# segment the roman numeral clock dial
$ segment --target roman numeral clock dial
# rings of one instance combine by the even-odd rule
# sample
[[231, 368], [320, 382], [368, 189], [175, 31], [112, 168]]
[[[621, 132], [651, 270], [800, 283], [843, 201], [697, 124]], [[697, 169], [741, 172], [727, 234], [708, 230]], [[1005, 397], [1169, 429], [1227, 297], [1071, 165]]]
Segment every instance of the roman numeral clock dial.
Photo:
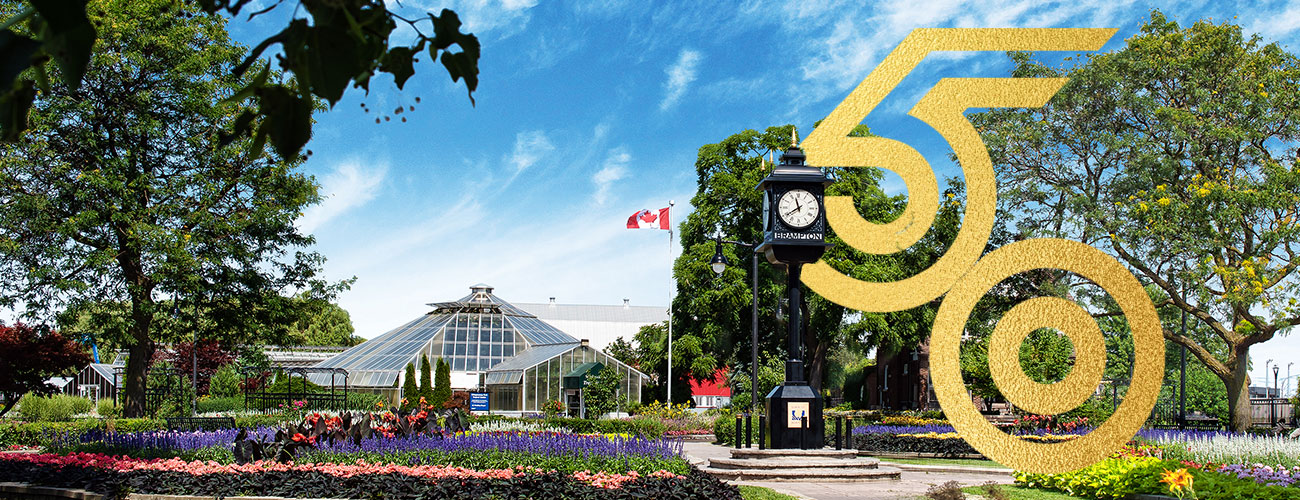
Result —
[[820, 206], [815, 196], [807, 190], [799, 189], [793, 189], [781, 195], [777, 205], [777, 215], [786, 226], [796, 229], [806, 228], [816, 221], [820, 212]]

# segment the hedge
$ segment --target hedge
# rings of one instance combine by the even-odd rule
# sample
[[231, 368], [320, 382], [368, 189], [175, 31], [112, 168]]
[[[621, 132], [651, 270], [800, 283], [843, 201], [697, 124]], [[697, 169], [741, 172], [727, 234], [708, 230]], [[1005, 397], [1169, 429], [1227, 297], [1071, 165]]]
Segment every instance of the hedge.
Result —
[[110, 428], [118, 432], [134, 432], [166, 429], [166, 421], [161, 419], [114, 419], [110, 420], [94, 419], [83, 419], [66, 422], [13, 422], [0, 425], [0, 446], [22, 445], [27, 446], [46, 446], [56, 439], [70, 434], [76, 435], [93, 430], [106, 430]]
[[899, 453], [903, 452], [930, 453], [945, 456], [959, 456], [979, 453], [964, 440], [956, 438], [942, 439], [892, 434], [876, 434], [858, 434], [853, 436], [854, 447], [859, 450], [877, 452]]

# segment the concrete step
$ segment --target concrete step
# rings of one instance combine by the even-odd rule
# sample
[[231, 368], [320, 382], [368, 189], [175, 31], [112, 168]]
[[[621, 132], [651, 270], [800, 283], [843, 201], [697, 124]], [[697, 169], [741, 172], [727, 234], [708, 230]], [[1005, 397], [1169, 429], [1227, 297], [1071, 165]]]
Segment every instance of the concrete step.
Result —
[[803, 481], [848, 482], [889, 481], [899, 480], [902, 471], [896, 468], [890, 467], [847, 469], [837, 468], [830, 469], [822, 468], [754, 469], [723, 469], [711, 467], [701, 469], [706, 473], [723, 480], [766, 481]]
[[845, 459], [831, 458], [782, 457], [780, 458], [746, 459], [728, 458], [713, 458], [709, 460], [709, 466], [718, 469], [751, 469], [755, 470], [770, 469], [793, 469], [798, 468], [821, 469], [876, 469], [879, 465], [879, 460], [872, 458]]
[[733, 459], [760, 459], [789, 457], [835, 459], [853, 460], [858, 456], [858, 451], [851, 449], [838, 450], [828, 449], [812, 449], [808, 450], [788, 449], [764, 449], [766, 450], [740, 448], [740, 449], [733, 448], [730, 452]]

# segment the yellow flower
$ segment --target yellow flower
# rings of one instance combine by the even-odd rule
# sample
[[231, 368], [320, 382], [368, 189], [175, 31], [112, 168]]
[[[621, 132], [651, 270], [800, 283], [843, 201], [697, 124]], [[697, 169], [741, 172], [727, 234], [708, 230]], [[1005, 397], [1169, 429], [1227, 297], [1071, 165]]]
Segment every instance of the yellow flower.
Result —
[[1157, 202], [1162, 206], [1167, 206], [1171, 203], [1170, 199], [1166, 197], [1161, 197]]
[[1203, 197], [1208, 195], [1212, 192], [1210, 190], [1203, 187], [1199, 189], [1198, 188], [1197, 193], [1199, 197]]
[[1181, 499], [1185, 491], [1194, 495], [1193, 484], [1194, 477], [1184, 469], [1179, 469], [1175, 471], [1165, 471], [1162, 475], [1161, 483], [1167, 484], [1170, 492], [1176, 495]]

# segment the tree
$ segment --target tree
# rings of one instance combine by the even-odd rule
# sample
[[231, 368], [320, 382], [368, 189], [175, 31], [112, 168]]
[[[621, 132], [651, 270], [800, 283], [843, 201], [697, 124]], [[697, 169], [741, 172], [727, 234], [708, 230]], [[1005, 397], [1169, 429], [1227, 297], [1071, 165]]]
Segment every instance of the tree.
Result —
[[597, 419], [606, 414], [618, 410], [620, 399], [618, 390], [623, 378], [614, 367], [602, 365], [587, 376], [583, 396], [588, 418]]
[[48, 395], [55, 392], [57, 388], [45, 382], [51, 377], [78, 370], [89, 364], [90, 360], [80, 346], [55, 331], [20, 323], [10, 326], [0, 323], [0, 352], [6, 353], [0, 359], [0, 394], [4, 400], [4, 405], [0, 409], [0, 416], [7, 414], [24, 394]]
[[[300, 0], [288, 27], [260, 42], [240, 63], [222, 69], [238, 80], [251, 70], [255, 76], [244, 79], [238, 95], [255, 100], [257, 107], [244, 110], [223, 134], [223, 141], [250, 138], [258, 155], [267, 140], [281, 157], [296, 157], [311, 137], [311, 114], [317, 97], [335, 105], [350, 84], [369, 92], [369, 80], [378, 72], [391, 74], [399, 90], [414, 73], [419, 54], [427, 48], [431, 60], [439, 59], [454, 82], [464, 77], [471, 101], [477, 82], [480, 44], [474, 35], [461, 33], [459, 17], [446, 8], [440, 14], [408, 20], [388, 10], [382, 0]], [[5, 3], [0, 11], [9, 15], [0, 34], [0, 43], [5, 49], [0, 57], [7, 69], [0, 81], [0, 134], [5, 141], [15, 141], [28, 125], [28, 111], [37, 97], [46, 98], [56, 91], [48, 75], [52, 72], [64, 86], [76, 91], [105, 46], [100, 42], [115, 35], [116, 25], [104, 22], [102, 12], [110, 0], [30, 1]], [[160, 18], [180, 18], [201, 14], [187, 2], [148, 1], [148, 10], [135, 13]], [[234, 18], [251, 0], [202, 0], [197, 3], [209, 17], [222, 10]], [[414, 30], [417, 39], [411, 46], [390, 46], [390, 39], [400, 19]], [[282, 72], [271, 73], [269, 61], [260, 61], [264, 50], [278, 44], [284, 52], [275, 58]], [[282, 2], [276, 1], [270, 7], [251, 14], [249, 18], [272, 11]], [[421, 22], [428, 20], [432, 30], [432, 37], [421, 29]], [[461, 52], [449, 52], [450, 45], [459, 45]], [[205, 50], [201, 44], [188, 49]]]
[[415, 367], [413, 363], [408, 363], [405, 369], [405, 375], [402, 384], [402, 398], [404, 402], [401, 408], [406, 409], [418, 405], [418, 400], [420, 396], [420, 392], [417, 383]]
[[[739, 265], [750, 258], [740, 248], [724, 244], [721, 250], [732, 264], [719, 277], [708, 266], [716, 248], [712, 238], [718, 229], [725, 239], [754, 242], [762, 239], [762, 194], [753, 188], [767, 175], [761, 161], [771, 152], [781, 152], [789, 145], [794, 127], [786, 124], [759, 132], [750, 129], [733, 135], [718, 143], [701, 146], [696, 163], [698, 191], [691, 201], [696, 210], [688, 216], [681, 229], [682, 254], [673, 265], [678, 288], [674, 303], [674, 356], [682, 370], [699, 379], [710, 378], [717, 368], [728, 365], [739, 366], [749, 364], [750, 265]], [[828, 370], [828, 359], [833, 347], [844, 345], [865, 353], [868, 349], [899, 350], [915, 346], [927, 337], [938, 302], [895, 313], [849, 314], [844, 308], [810, 291], [806, 293], [804, 357], [807, 379], [819, 393]], [[921, 241], [904, 251], [893, 255], [866, 255], [848, 246], [830, 231], [826, 241], [834, 244], [822, 258], [840, 272], [860, 280], [889, 281], [909, 276], [929, 266], [950, 245], [959, 221], [957, 197], [961, 195], [961, 183], [953, 183], [935, 224]], [[897, 218], [907, 203], [904, 196], [888, 196], [880, 189], [881, 171], [873, 168], [828, 168], [825, 172], [835, 180], [826, 194], [852, 197], [860, 214], [869, 221], [884, 222]], [[778, 305], [786, 295], [784, 271], [765, 263], [759, 267], [759, 332], [765, 343], [759, 350], [770, 353], [785, 353], [786, 325], [779, 312], [792, 305]], [[865, 126], [859, 126], [852, 134], [860, 136], [870, 135]], [[659, 371], [658, 364], [646, 364]]]
[[1244, 430], [1250, 425], [1249, 350], [1300, 323], [1300, 307], [1296, 305], [1300, 195], [1300, 157], [1295, 153], [1300, 132], [1300, 64], [1295, 56], [1257, 36], [1246, 37], [1239, 26], [1202, 21], [1184, 29], [1157, 11], [1119, 51], [1088, 56], [1081, 64], [1056, 69], [1034, 62], [1027, 54], [1013, 54], [1015, 77], [1070, 77], [1065, 88], [1040, 110], [996, 110], [971, 117], [988, 146], [1003, 190], [1022, 229], [1035, 235], [1065, 237], [1105, 249], [1159, 291], [1156, 304], [1165, 319], [1182, 310], [1213, 334], [1206, 341], [1181, 334], [1172, 321], [1164, 321], [1164, 337], [1188, 350], [1225, 384], [1233, 429]]
[[308, 346], [337, 346], [350, 347], [363, 343], [364, 339], [356, 335], [348, 312], [336, 304], [325, 300], [306, 298], [298, 298], [302, 303], [300, 309], [302, 313], [299, 319], [293, 323], [289, 335], [293, 344]]
[[640, 364], [640, 358], [639, 349], [625, 339], [620, 335], [604, 349], [607, 354], [621, 362], [634, 368], [639, 368]]
[[441, 408], [446, 404], [452, 400], [452, 390], [450, 376], [451, 369], [449, 364], [445, 359], [439, 358], [437, 362], [436, 375], [436, 383], [432, 392], [433, 397], [428, 402], [435, 408]]
[[166, 361], [188, 378], [197, 374], [196, 385], [198, 395], [209, 394], [209, 382], [215, 373], [222, 367], [231, 364], [235, 359], [235, 353], [222, 348], [219, 343], [211, 339], [202, 339], [197, 342], [197, 349], [195, 342], [180, 342], [173, 345], [172, 350], [165, 353], [161, 360]]
[[243, 82], [230, 74], [244, 50], [229, 40], [222, 19], [183, 6], [160, 16], [167, 0], [104, 1], [91, 10], [91, 19], [100, 25], [95, 53], [79, 88], [52, 81], [51, 90], [36, 102], [30, 130], [19, 143], [0, 146], [0, 300], [4, 306], [24, 305], [28, 316], [47, 317], [62, 309], [112, 301], [127, 305], [118, 325], [131, 352], [124, 383], [125, 416], [141, 416], [146, 367], [157, 342], [176, 341], [163, 334], [188, 330], [230, 345], [249, 343], [249, 338], [283, 338], [298, 307], [289, 297], [302, 292], [326, 300], [345, 285], [330, 285], [316, 277], [324, 258], [298, 249], [313, 242], [292, 224], [305, 207], [319, 200], [313, 180], [295, 170], [302, 158], [260, 154], [250, 139], [223, 141], [214, 132], [230, 126], [247, 102], [237, 94]]
[[432, 374], [433, 370], [427, 355], [422, 354], [421, 358], [419, 391], [419, 397], [423, 398], [428, 402], [432, 401], [434, 392], [432, 381]]

